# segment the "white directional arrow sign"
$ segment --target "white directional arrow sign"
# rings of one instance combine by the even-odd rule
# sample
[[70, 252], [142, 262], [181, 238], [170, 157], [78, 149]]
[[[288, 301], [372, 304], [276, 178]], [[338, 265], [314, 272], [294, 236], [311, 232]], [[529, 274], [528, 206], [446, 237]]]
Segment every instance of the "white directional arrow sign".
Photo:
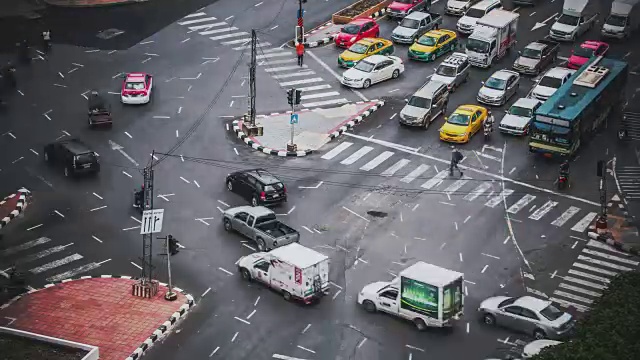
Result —
[[543, 27], [546, 26], [549, 21], [558, 15], [558, 13], [553, 14], [553, 15], [541, 22], [536, 22], [536, 24], [532, 27], [531, 31], [533, 31]]
[[111, 140], [109, 140], [109, 143], [113, 151], [114, 150], [115, 150], [119, 152], [126, 158], [136, 166], [139, 166], [139, 164], [129, 155], [123, 150], [123, 146], [120, 145]]

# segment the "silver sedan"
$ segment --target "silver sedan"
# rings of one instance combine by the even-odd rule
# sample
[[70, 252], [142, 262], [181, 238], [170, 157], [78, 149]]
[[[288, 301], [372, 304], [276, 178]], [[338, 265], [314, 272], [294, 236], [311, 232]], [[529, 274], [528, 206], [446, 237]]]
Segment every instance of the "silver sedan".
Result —
[[564, 338], [572, 333], [575, 323], [571, 315], [558, 309], [549, 301], [539, 299], [529, 296], [523, 296], [518, 298], [503, 296], [497, 296], [486, 299], [482, 302], [478, 310], [483, 322], [489, 325], [499, 325], [510, 328], [514, 330], [532, 335], [536, 339], [546, 339], [544, 338], [557, 339]]
[[489, 105], [500, 106], [505, 104], [512, 96], [516, 94], [519, 87], [520, 74], [510, 70], [499, 70], [492, 75], [486, 82], [482, 82], [482, 86], [477, 95], [477, 100], [481, 103]]

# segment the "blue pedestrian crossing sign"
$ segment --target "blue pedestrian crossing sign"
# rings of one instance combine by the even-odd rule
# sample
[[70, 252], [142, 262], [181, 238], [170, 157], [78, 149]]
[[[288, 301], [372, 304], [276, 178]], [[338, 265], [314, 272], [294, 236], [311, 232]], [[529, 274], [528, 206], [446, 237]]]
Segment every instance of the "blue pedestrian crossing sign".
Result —
[[291, 114], [290, 120], [290, 124], [297, 124], [299, 120], [298, 115], [299, 114]]

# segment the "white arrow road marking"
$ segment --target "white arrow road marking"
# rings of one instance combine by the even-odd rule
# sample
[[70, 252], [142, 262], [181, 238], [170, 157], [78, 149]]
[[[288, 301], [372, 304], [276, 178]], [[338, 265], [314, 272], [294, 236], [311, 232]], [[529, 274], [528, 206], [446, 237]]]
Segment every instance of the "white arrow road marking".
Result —
[[109, 140], [109, 143], [112, 149], [119, 152], [126, 158], [136, 166], [139, 166], [139, 164], [129, 155], [124, 151], [122, 146], [118, 144], [111, 140]]
[[531, 31], [533, 31], [543, 27], [547, 25], [547, 24], [550, 20], [558, 15], [557, 11], [556, 13], [553, 14], [553, 15], [546, 19], [541, 22], [536, 22], [536, 24], [532, 27]]

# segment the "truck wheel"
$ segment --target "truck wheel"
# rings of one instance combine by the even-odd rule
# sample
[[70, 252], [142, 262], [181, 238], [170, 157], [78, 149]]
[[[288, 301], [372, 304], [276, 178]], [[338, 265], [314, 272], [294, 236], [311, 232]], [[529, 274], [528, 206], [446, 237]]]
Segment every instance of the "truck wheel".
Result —
[[256, 244], [259, 251], [262, 252], [266, 250], [266, 245], [263, 239], [259, 238], [256, 239]]
[[363, 303], [363, 305], [364, 309], [368, 312], [373, 313], [377, 311], [375, 304], [371, 301], [369, 300], [365, 300]]
[[228, 181], [227, 182], [227, 188], [229, 191], [233, 191], [233, 185], [231, 180], [230, 180]]
[[436, 60], [436, 56], [435, 53], [432, 53], [432, 54], [429, 59], [431, 62], [432, 60], [432, 62]]
[[488, 325], [495, 325], [496, 323], [495, 317], [493, 315], [489, 314], [484, 314], [483, 317], [483, 322]]
[[427, 329], [427, 325], [426, 324], [422, 319], [418, 318], [417, 318], [412, 321], [418, 330], [419, 331], [423, 331]]
[[232, 225], [230, 220], [226, 218], [224, 220], [224, 229], [227, 231], [231, 231], [232, 229]]
[[250, 273], [247, 269], [243, 268], [241, 270], [241, 275], [244, 280], [251, 282], [252, 280], [251, 274]]
[[283, 298], [287, 301], [291, 301], [292, 297], [290, 293], [286, 291], [283, 291]]

